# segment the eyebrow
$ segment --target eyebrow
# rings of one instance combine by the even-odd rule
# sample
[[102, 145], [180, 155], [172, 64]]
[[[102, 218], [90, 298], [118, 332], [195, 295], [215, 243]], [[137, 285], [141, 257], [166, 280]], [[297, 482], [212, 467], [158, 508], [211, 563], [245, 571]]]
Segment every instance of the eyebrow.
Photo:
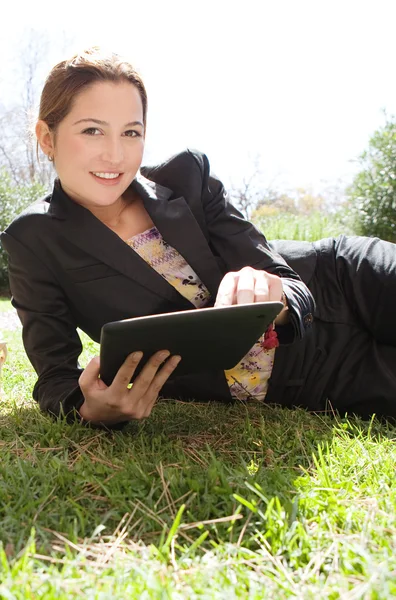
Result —
[[[93, 118], [83, 118], [74, 123], [73, 122], [73, 126], [84, 122], [92, 122], [96, 124], [105, 126], [109, 126], [109, 123], [105, 121], [100, 120]], [[144, 127], [143, 123], [139, 121], [133, 121], [126, 124], [125, 127], [140, 125], [142, 127]]]

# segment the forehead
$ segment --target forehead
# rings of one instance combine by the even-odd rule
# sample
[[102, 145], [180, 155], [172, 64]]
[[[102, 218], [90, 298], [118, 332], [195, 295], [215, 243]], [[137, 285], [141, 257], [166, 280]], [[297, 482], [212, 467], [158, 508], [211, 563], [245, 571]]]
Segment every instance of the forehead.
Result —
[[118, 117], [123, 121], [127, 115], [128, 120], [142, 120], [143, 114], [143, 107], [141, 97], [137, 88], [131, 83], [124, 81], [120, 82], [100, 81], [91, 84], [77, 95], [74, 100], [70, 111], [68, 115], [68, 119], [93, 117], [104, 120], [109, 119], [109, 116]]

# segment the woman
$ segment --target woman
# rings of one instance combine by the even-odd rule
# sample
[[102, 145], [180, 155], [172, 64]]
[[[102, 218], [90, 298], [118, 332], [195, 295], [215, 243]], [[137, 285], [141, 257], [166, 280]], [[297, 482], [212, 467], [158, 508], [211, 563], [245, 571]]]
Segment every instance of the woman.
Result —
[[[10, 225], [0, 238], [9, 256], [10, 285], [15, 306], [22, 321], [25, 349], [39, 377], [32, 394], [43, 409], [55, 414], [78, 415], [85, 421], [108, 426], [148, 416], [160, 392], [169, 397], [227, 400], [244, 397], [323, 410], [328, 397], [336, 409], [357, 408], [350, 400], [350, 383], [364, 370], [372, 347], [378, 386], [384, 376], [388, 383], [379, 412], [376, 387], [357, 409], [362, 415], [374, 411], [390, 416], [395, 414], [396, 384], [392, 374], [386, 371], [394, 357], [396, 343], [395, 320], [389, 302], [382, 319], [388, 325], [370, 330], [359, 310], [364, 289], [355, 290], [346, 275], [345, 286], [339, 278], [338, 247], [345, 246], [346, 272], [360, 266], [365, 244], [376, 244], [389, 258], [389, 269], [379, 286], [386, 288], [394, 278], [396, 261], [393, 246], [365, 240], [328, 240], [315, 245], [279, 243], [271, 248], [263, 235], [244, 219], [228, 201], [221, 182], [211, 175], [207, 158], [202, 153], [186, 151], [157, 166], [141, 168], [146, 128], [147, 98], [142, 80], [130, 65], [115, 55], [102, 56], [95, 48], [53, 67], [42, 92], [36, 133], [39, 146], [55, 166], [58, 176], [51, 194], [28, 209]], [[127, 386], [142, 356], [138, 352], [128, 357], [109, 388], [98, 378], [99, 362], [96, 356], [82, 372], [77, 362], [82, 347], [75, 328], [79, 327], [97, 342], [103, 323], [120, 319], [205, 306], [282, 299], [284, 307], [274, 324], [280, 345], [276, 350], [259, 340], [246, 358], [230, 372], [171, 377], [180, 359], [164, 349], [152, 356], [130, 390]], [[317, 300], [317, 320], [312, 327], [314, 306], [312, 294], [288, 263], [300, 267]], [[367, 260], [366, 272], [374, 272], [377, 265]], [[362, 310], [372, 317], [372, 304], [368, 303]], [[349, 263], [349, 252], [355, 253], [353, 262]]]

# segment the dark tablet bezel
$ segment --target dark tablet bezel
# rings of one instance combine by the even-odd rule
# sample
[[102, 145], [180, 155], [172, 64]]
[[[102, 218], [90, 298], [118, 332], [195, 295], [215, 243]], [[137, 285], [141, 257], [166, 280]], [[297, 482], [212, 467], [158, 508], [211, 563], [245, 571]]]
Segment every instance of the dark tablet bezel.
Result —
[[144, 353], [132, 380], [140, 371], [151, 355], [159, 350], [166, 349], [173, 354], [180, 354], [182, 359], [172, 376], [211, 370], [224, 370], [232, 368], [241, 360], [274, 320], [284, 306], [281, 302], [266, 302], [260, 303], [235, 305], [224, 307], [213, 307], [140, 317], [107, 323], [102, 328], [100, 350], [100, 376], [106, 384], [110, 385], [119, 368], [130, 353], [140, 350]]

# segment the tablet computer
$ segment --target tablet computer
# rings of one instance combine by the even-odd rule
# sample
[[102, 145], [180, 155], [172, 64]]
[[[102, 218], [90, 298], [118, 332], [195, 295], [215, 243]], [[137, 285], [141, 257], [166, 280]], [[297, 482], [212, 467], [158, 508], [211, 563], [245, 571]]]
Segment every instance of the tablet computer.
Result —
[[282, 302], [263, 302], [257, 303], [196, 309], [134, 318], [107, 323], [102, 327], [100, 345], [100, 377], [109, 386], [118, 370], [129, 354], [135, 351], [143, 351], [143, 356], [134, 375], [136, 376], [150, 357], [158, 350], [169, 350], [172, 355], [178, 354], [183, 358], [171, 376], [214, 370], [226, 370], [234, 367], [247, 353], [283, 308]]

